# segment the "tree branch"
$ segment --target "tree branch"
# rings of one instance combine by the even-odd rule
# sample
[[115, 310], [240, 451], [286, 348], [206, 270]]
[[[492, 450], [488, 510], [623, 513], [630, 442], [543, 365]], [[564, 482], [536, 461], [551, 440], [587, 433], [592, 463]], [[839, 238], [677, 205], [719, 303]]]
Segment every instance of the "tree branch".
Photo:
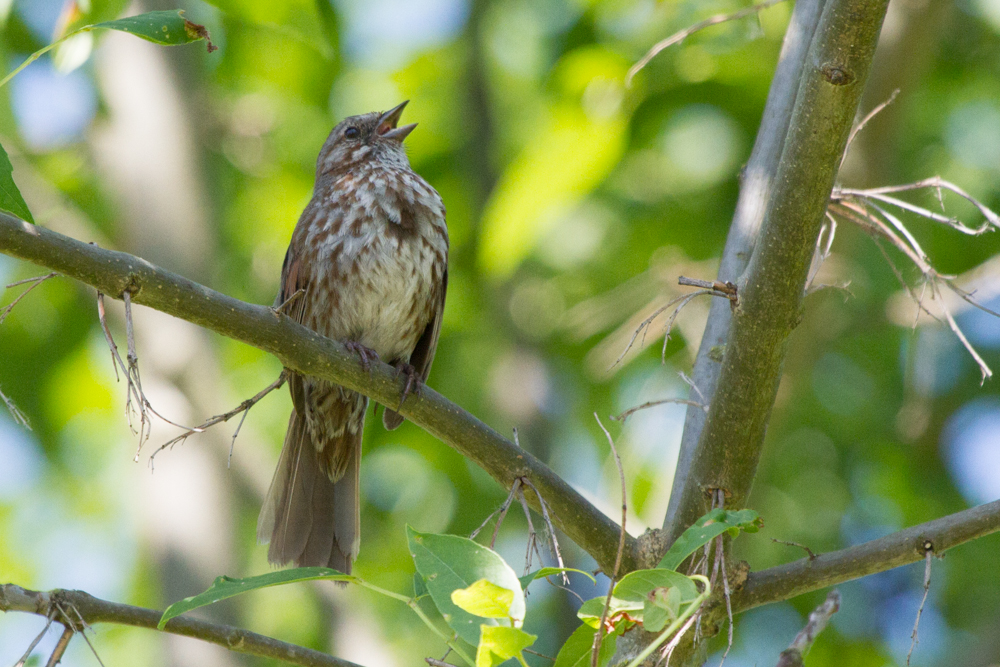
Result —
[[[781, 155], [805, 60], [823, 5], [823, 0], [798, 0], [795, 5], [771, 86], [753, 150], [743, 173], [741, 189], [719, 268], [718, 281], [737, 281], [744, 272], [752, 256]], [[689, 396], [708, 406], [715, 395], [721, 368], [716, 352], [723, 347], [728, 336], [732, 317], [730, 303], [714, 299], [692, 372], [693, 384], [703, 393], [702, 397]], [[663, 525], [672, 542], [687, 526], [677, 522], [676, 517], [707, 416], [707, 410], [691, 406], [687, 410], [677, 466], [667, 512]]]
[[[239, 301], [126, 253], [108, 250], [75, 240], [0, 212], [0, 252], [47, 267], [118, 299], [128, 289], [133, 303], [146, 305], [273, 354], [289, 369], [335, 382], [394, 408], [400, 403], [402, 382], [397, 370], [383, 363], [374, 361], [367, 372], [341, 344], [317, 334], [272, 309]], [[538, 459], [505, 438], [477, 418], [428, 387], [421, 386], [420, 391], [410, 395], [398, 412], [482, 467], [506, 489], [519, 477], [528, 477], [544, 498], [556, 524], [578, 545], [592, 555], [605, 572], [614, 569], [620, 528]], [[635, 570], [635, 540], [628, 535], [620, 572]], [[540, 510], [536, 497], [530, 503]]]
[[741, 612], [762, 605], [776, 602], [875, 573], [923, 560], [930, 544], [934, 553], [938, 555], [949, 549], [974, 539], [1000, 531], [1000, 501], [995, 501], [912, 527], [875, 540], [834, 552], [817, 555], [814, 559], [806, 558], [751, 574], [742, 589], [734, 594], [732, 601], [734, 611]]
[[670, 532], [673, 539], [708, 509], [708, 489], [725, 489], [728, 505], [743, 507], [752, 484], [781, 375], [787, 341], [798, 322], [809, 266], [840, 162], [865, 83], [888, 0], [827, 0], [805, 61], [781, 157], [763, 219], [761, 235], [744, 274], [737, 280], [739, 304], [735, 307], [716, 389], [705, 425], [671, 517]]
[[[163, 612], [102, 600], [82, 591], [56, 589], [46, 592], [25, 589], [13, 584], [0, 584], [0, 612], [21, 611], [59, 620], [59, 614], [69, 613], [67, 621], [74, 628], [79, 620], [88, 625], [111, 623], [155, 630]], [[306, 667], [361, 667], [355, 663], [333, 657], [318, 651], [298, 646], [234, 627], [182, 616], [169, 620], [162, 632], [194, 638], [221, 646], [235, 652], [282, 660], [289, 663]]]

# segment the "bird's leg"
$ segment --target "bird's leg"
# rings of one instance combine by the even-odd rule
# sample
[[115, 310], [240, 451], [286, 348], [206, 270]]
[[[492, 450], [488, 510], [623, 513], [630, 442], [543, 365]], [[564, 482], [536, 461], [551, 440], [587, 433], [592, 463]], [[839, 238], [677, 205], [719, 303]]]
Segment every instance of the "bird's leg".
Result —
[[371, 368], [371, 363], [373, 360], [378, 361], [380, 356], [373, 350], [356, 341], [348, 340], [343, 343], [347, 350], [357, 355], [363, 368], [366, 372], [370, 372]]
[[416, 368], [407, 362], [401, 361], [397, 361], [394, 365], [399, 374], [405, 375], [405, 381], [397, 412], [401, 409], [407, 397], [412, 393], [419, 393], [420, 378]]

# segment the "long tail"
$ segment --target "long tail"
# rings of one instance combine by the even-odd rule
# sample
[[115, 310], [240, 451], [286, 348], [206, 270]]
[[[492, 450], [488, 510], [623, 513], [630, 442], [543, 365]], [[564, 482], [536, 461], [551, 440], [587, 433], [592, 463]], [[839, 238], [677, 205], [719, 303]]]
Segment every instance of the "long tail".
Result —
[[333, 483], [320, 466], [304, 420], [293, 409], [280, 459], [258, 519], [257, 538], [260, 543], [270, 542], [268, 558], [271, 563], [284, 564], [294, 561], [298, 566], [318, 566], [332, 568], [344, 573], [350, 573], [352, 564], [357, 556], [360, 539], [359, 492], [359, 469], [361, 449], [361, 428], [355, 435], [345, 428], [342, 437], [345, 441], [337, 444], [351, 452], [345, 475]]

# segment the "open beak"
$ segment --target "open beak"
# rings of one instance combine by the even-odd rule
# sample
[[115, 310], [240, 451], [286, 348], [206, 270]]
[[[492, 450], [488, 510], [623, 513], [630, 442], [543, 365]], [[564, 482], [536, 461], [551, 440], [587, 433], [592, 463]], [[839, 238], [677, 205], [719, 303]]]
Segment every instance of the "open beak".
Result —
[[409, 134], [416, 127], [416, 123], [398, 127], [396, 127], [404, 109], [408, 103], [408, 100], [386, 112], [380, 117], [377, 129], [377, 134], [383, 138], [395, 140], [401, 143]]

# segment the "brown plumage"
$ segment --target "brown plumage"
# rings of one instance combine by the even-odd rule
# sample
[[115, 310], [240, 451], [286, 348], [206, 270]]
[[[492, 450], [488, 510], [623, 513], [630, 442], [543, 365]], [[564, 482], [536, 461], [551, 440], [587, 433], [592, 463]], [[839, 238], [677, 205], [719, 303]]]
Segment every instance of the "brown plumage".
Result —
[[[416, 125], [396, 126], [406, 102], [389, 111], [347, 118], [334, 128], [318, 156], [315, 190], [294, 231], [283, 266], [280, 290], [276, 302], [289, 316], [325, 336], [344, 342], [366, 366], [375, 356], [401, 370], [409, 386], [415, 381], [426, 381], [435, 352], [446, 292], [448, 240], [444, 206], [438, 193], [410, 168], [402, 142]], [[367, 397], [329, 382], [292, 373], [290, 380], [293, 408], [280, 460], [258, 520], [257, 540], [270, 543], [268, 556], [271, 563], [330, 567], [349, 574], [359, 548], [359, 466]], [[402, 416], [387, 408], [382, 419], [388, 430], [402, 424]]]

